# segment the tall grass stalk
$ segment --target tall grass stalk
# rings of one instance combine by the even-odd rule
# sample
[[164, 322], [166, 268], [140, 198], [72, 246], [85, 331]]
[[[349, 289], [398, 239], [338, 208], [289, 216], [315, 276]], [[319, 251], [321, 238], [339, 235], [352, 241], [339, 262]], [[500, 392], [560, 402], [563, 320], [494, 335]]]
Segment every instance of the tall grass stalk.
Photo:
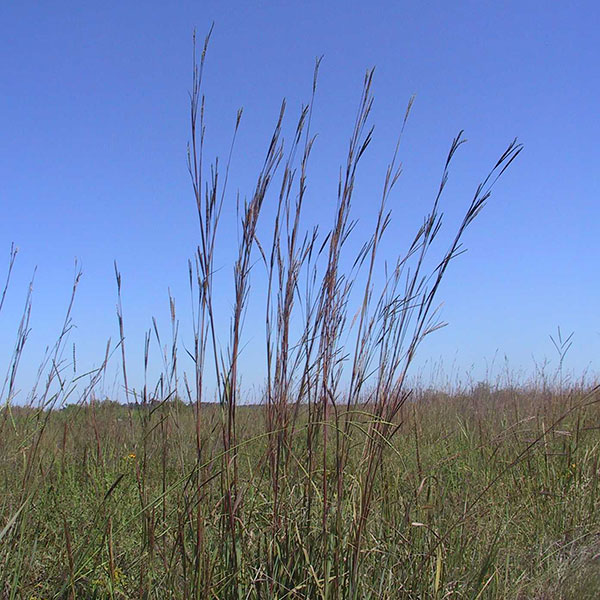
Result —
[[[312, 124], [317, 105], [320, 59], [316, 61], [309, 100], [289, 126], [286, 101], [282, 103], [253, 188], [247, 196], [232, 195], [227, 186], [243, 111], [237, 113], [227, 160], [206, 164], [206, 107], [203, 77], [210, 32], [193, 67], [188, 165], [198, 221], [198, 244], [188, 267], [192, 331], [179, 331], [179, 306], [169, 292], [169, 335], [163, 336], [154, 317], [143, 339], [143, 381], [137, 387], [126, 360], [134, 342], [127, 338], [123, 290], [127, 285], [116, 264], [118, 342], [108, 341], [100, 367], [79, 375], [75, 350], [67, 357], [73, 303], [81, 274], [76, 270], [71, 298], [57, 339], [42, 359], [38, 377], [25, 401], [16, 403], [18, 372], [31, 328], [32, 288], [28, 291], [1, 393], [0, 468], [4, 493], [0, 505], [0, 598], [16, 598], [347, 599], [370, 598], [531, 597], [550, 580], [560, 594], [567, 584], [584, 593], [594, 576], [592, 567], [598, 541], [597, 387], [576, 386], [561, 375], [558, 389], [479, 386], [453, 393], [427, 393], [412, 386], [408, 376], [423, 340], [442, 326], [437, 306], [440, 288], [454, 259], [463, 252], [463, 237], [487, 203], [494, 185], [520, 153], [522, 146], [512, 141], [477, 187], [455, 231], [446, 233], [442, 203], [452, 164], [465, 141], [462, 132], [452, 141], [432, 205], [398, 256], [384, 256], [382, 242], [392, 226], [391, 206], [401, 173], [401, 139], [414, 101], [409, 100], [388, 164], [382, 170], [372, 229], [365, 232], [352, 215], [361, 167], [372, 142], [373, 70], [366, 71], [328, 225], [310, 223], [310, 169], [316, 138]], [[247, 404], [242, 378], [245, 368], [245, 317], [257, 304], [264, 310], [265, 381], [260, 406]], [[220, 255], [229, 233], [222, 219], [236, 207], [238, 236], [231, 267], [231, 313], [227, 327], [221, 322]], [[124, 406], [100, 396], [108, 365], [119, 359]], [[12, 246], [0, 306], [2, 312], [17, 253]], [[580, 577], [552, 576], [565, 564], [580, 568]], [[162, 367], [158, 376], [149, 365], [156, 350]], [[558, 337], [557, 348], [563, 357], [571, 338]]]

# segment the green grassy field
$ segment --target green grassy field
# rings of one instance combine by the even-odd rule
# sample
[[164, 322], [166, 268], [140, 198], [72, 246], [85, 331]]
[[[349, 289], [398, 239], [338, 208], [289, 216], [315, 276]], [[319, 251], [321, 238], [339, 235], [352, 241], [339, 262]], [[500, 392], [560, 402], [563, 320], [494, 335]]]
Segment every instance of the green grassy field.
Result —
[[[282, 446], [274, 445], [265, 425], [265, 407], [238, 407], [236, 456], [235, 523], [231, 525], [226, 501], [233, 471], [221, 437], [223, 417], [218, 404], [200, 408], [201, 437], [197, 438], [195, 409], [178, 402], [133, 409], [106, 402], [71, 407], [50, 414], [32, 409], [4, 409], [1, 414], [0, 578], [5, 598], [595, 598], [600, 585], [599, 450], [599, 411], [593, 395], [576, 392], [563, 394], [479, 391], [470, 395], [432, 396], [406, 403], [398, 417], [403, 424], [391, 442], [383, 442], [383, 459], [378, 473], [357, 559], [355, 547], [367, 466], [368, 405], [349, 417], [343, 413], [330, 417], [326, 473], [319, 458], [323, 450], [322, 429], [309, 441], [307, 415], [300, 414], [294, 431]], [[342, 444], [341, 435], [349, 418], [348, 457], [341, 466], [336, 459]], [[286, 454], [277, 458], [278, 473], [273, 473], [273, 451]]]

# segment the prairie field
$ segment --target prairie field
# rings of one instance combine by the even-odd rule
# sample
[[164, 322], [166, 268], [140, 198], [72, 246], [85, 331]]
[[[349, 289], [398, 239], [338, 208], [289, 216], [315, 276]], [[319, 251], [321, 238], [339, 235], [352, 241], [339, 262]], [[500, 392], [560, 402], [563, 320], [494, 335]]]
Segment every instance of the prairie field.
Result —
[[[404, 404], [397, 417], [402, 427], [391, 441], [381, 442], [382, 461], [372, 488], [369, 514], [361, 513], [375, 439], [369, 440], [370, 406], [328, 416], [328, 449], [323, 455], [323, 429], [316, 430], [304, 406], [284, 441], [276, 430], [269, 433], [265, 406], [238, 407], [236, 445], [226, 454], [221, 433], [224, 416], [220, 406], [208, 404], [198, 410], [177, 400], [135, 407], [95, 401], [53, 412], [15, 408], [1, 412], [0, 475], [2, 481], [0, 578], [6, 598], [595, 598], [600, 584], [599, 458], [600, 428], [596, 393], [582, 390], [560, 393], [492, 389], [481, 386], [469, 394], [428, 394]], [[235, 476], [235, 520], [232, 525], [227, 500]]]
[[[207, 161], [203, 70], [209, 35], [193, 67], [187, 164], [198, 236], [186, 269], [191, 303], [184, 318], [169, 289], [168, 335], [151, 316], [143, 343], [129, 334], [128, 314], [145, 309], [122, 301], [130, 282], [114, 262], [117, 338], [107, 342], [104, 358], [92, 368], [81, 367], [71, 336], [75, 327], [73, 311], [82, 271], [77, 270], [61, 331], [40, 359], [37, 376], [19, 372], [31, 332], [32, 290], [30, 285], [0, 392], [0, 600], [401, 599], [593, 599], [600, 588], [600, 388], [590, 377], [570, 378], [562, 369], [573, 335], [552, 337], [559, 361], [555, 375], [534, 377], [533, 383], [485, 382], [440, 387], [419, 384], [413, 372], [424, 340], [441, 328], [441, 285], [464, 249], [465, 235], [485, 207], [496, 184], [523, 150], [516, 139], [505, 146], [458, 210], [455, 202], [447, 219], [443, 203], [452, 166], [466, 139], [460, 131], [452, 141], [434, 184], [432, 200], [403, 243], [390, 230], [396, 185], [402, 173], [400, 141], [414, 101], [393, 118], [401, 125], [376, 189], [360, 187], [368, 218], [359, 223], [353, 210], [359, 173], [372, 141], [373, 70], [367, 70], [336, 184], [337, 195], [326, 204], [310, 186], [311, 156], [316, 137], [311, 128], [320, 61], [315, 62], [310, 99], [290, 121], [283, 101], [266, 149], [251, 151], [265, 160], [246, 195], [228, 183], [242, 111], [237, 113], [226, 161]], [[0, 304], [1, 313], [18, 252], [13, 245]], [[254, 360], [265, 366], [254, 389], [245, 383]], [[116, 372], [115, 395], [105, 392]], [[264, 339], [256, 352], [257, 322]]]

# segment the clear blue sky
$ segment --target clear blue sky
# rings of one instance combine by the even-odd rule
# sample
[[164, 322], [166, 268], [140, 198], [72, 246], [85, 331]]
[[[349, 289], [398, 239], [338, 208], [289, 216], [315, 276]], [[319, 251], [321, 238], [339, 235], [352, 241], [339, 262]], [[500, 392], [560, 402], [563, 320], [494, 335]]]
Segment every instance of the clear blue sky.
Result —
[[[317, 217], [334, 207], [337, 175], [350, 132], [365, 69], [375, 65], [374, 143], [361, 172], [354, 213], [366, 229], [372, 221], [374, 204], [407, 101], [413, 93], [417, 97], [401, 150], [404, 172], [393, 199], [394, 224], [384, 250], [392, 256], [433, 198], [450, 141], [463, 128], [469, 141], [457, 159], [445, 200], [449, 223], [454, 223], [480, 179], [516, 135], [526, 148], [498, 186], [488, 207], [465, 239], [469, 252], [453, 265], [441, 293], [442, 317], [450, 324], [424, 344], [418, 364], [439, 360], [478, 379], [494, 356], [508, 356], [512, 368], [532, 372], [535, 359], [555, 358], [549, 335], [559, 327], [576, 335], [566, 365], [577, 372], [600, 367], [599, 198], [600, 81], [598, 74], [600, 12], [596, 2], [348, 2], [3, 2], [0, 11], [0, 204], [0, 250], [6, 259], [13, 240], [20, 250], [11, 291], [0, 319], [3, 366], [15, 335], [18, 315], [33, 268], [37, 266], [30, 345], [21, 368], [24, 390], [44, 347], [57, 334], [69, 294], [76, 256], [84, 273], [76, 304], [74, 340], [82, 368], [99, 363], [107, 337], [117, 338], [113, 260], [117, 260], [123, 275], [125, 313], [130, 362], [138, 376], [144, 334], [155, 314], [163, 325], [168, 321], [167, 288], [176, 296], [183, 327], [188, 321], [187, 262], [197, 242], [195, 209], [186, 167], [193, 28], [201, 39], [215, 21], [206, 70], [209, 154], [226, 151], [238, 107], [245, 107], [242, 128], [234, 158], [229, 203], [233, 208], [235, 190], [248, 195], [282, 98], [287, 97], [291, 122], [309, 96], [314, 58], [324, 54], [314, 121], [319, 136], [308, 178]], [[246, 380], [259, 384], [257, 354], [246, 357]], [[250, 324], [247, 337], [260, 347], [262, 330]], [[227, 309], [230, 301], [224, 290], [220, 298]]]

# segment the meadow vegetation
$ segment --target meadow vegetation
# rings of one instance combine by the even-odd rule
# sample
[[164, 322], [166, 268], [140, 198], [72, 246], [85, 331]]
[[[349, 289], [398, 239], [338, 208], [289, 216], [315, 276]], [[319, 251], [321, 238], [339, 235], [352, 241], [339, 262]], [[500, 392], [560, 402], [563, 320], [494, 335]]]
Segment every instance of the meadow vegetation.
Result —
[[[17, 372], [28, 337], [31, 304], [28, 298], [0, 398], [0, 599], [96, 598], [197, 599], [593, 598], [600, 585], [598, 495], [600, 429], [597, 388], [558, 380], [527, 386], [482, 385], [461, 389], [424, 391], [409, 384], [410, 367], [422, 341], [440, 327], [436, 298], [450, 264], [462, 251], [462, 237], [487, 202], [493, 186], [522, 149], [511, 142], [467, 202], [464, 216], [443, 247], [445, 229], [441, 202], [453, 159], [464, 141], [460, 133], [452, 143], [434, 202], [400, 255], [380, 256], [380, 243], [390, 224], [389, 200], [400, 173], [397, 145], [384, 172], [373, 229], [355, 252], [347, 241], [361, 230], [350, 214], [359, 165], [371, 141], [372, 71], [367, 72], [339, 183], [331, 228], [324, 232], [306, 222], [304, 209], [313, 137], [311, 125], [319, 62], [316, 66], [311, 100], [298, 117], [290, 140], [284, 143], [284, 102], [253, 191], [239, 206], [238, 244], [234, 258], [231, 320], [224, 329], [216, 318], [214, 281], [223, 205], [230, 201], [227, 182], [241, 111], [226, 164], [204, 165], [205, 103], [201, 88], [206, 42], [194, 70], [188, 162], [199, 223], [198, 249], [189, 264], [193, 344], [183, 353], [175, 302], [171, 299], [171, 333], [166, 345], [155, 322], [144, 343], [144, 382], [136, 388], [128, 371], [121, 274], [115, 265], [120, 339], [108, 347], [100, 368], [78, 375], [67, 345], [79, 273], [61, 333], [46, 355], [26, 400], [17, 402]], [[264, 297], [266, 379], [259, 404], [249, 405], [242, 385], [244, 325], [251, 296]], [[102, 398], [99, 391], [109, 363], [121, 359], [123, 402]], [[163, 369], [152, 386], [149, 359], [151, 337], [158, 341]], [[267, 286], [252, 287], [252, 276], [260, 269]], [[0, 311], [16, 257], [13, 250]]]
[[[200, 439], [205, 458], [198, 462], [196, 409], [178, 401], [131, 409], [108, 401], [69, 406], [49, 416], [37, 409], [14, 408], [3, 415], [1, 444], [2, 516], [0, 577], [5, 598], [348, 598], [353, 584], [358, 598], [594, 598], [600, 584], [598, 562], [600, 550], [599, 505], [599, 410], [584, 389], [563, 394], [494, 389], [471, 393], [425, 394], [404, 405], [399, 415], [400, 431], [384, 448], [380, 470], [373, 486], [371, 509], [363, 527], [357, 578], [351, 582], [357, 517], [360, 513], [367, 433], [373, 419], [367, 406], [353, 415], [342, 500], [337, 498], [338, 462], [335, 449], [330, 450], [325, 468], [329, 506], [323, 531], [324, 491], [320, 464], [309, 473], [308, 408], [302, 407], [285, 451], [288, 459], [273, 490], [270, 435], [266, 435], [266, 408], [250, 406], [237, 407], [237, 459], [236, 554], [234, 554], [224, 498], [228, 483], [221, 434], [225, 414], [219, 405], [203, 406]], [[313, 453], [322, 454], [321, 438], [313, 444]]]

